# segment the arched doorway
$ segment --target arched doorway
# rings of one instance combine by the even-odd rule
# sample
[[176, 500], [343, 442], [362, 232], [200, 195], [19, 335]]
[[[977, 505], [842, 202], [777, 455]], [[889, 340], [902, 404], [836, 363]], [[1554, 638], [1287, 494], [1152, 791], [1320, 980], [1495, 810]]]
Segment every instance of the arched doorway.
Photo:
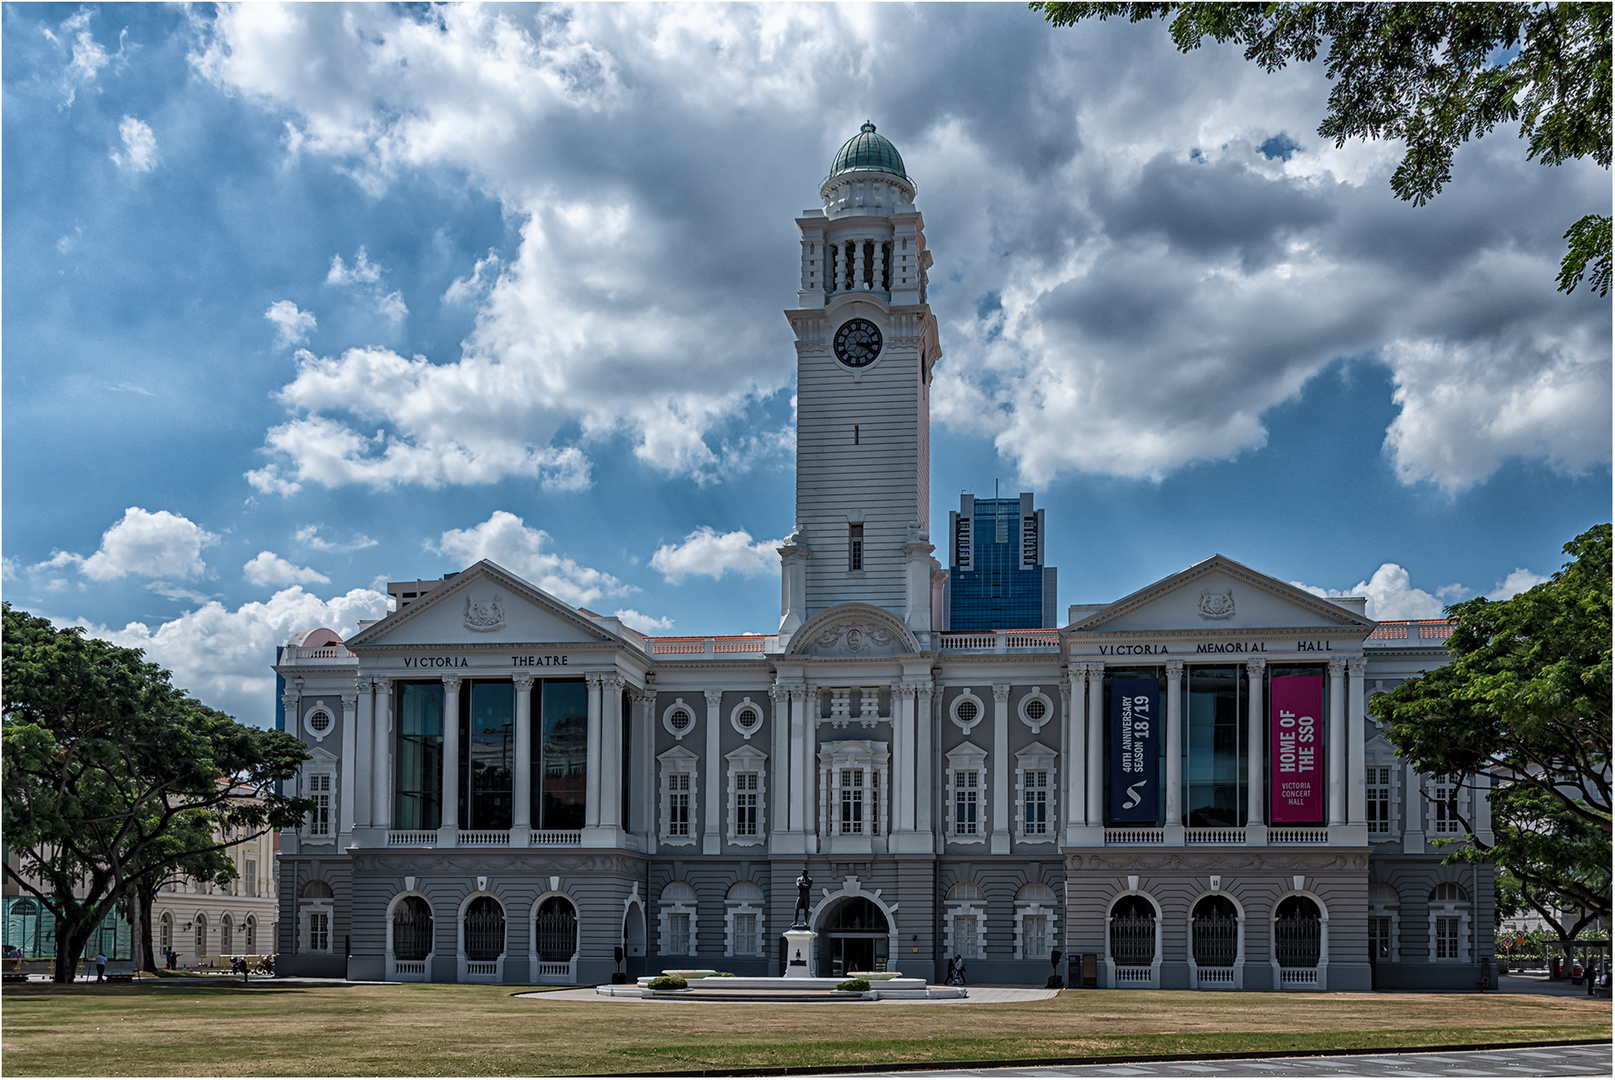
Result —
[[623, 943], [625, 955], [625, 972], [629, 978], [636, 978], [644, 973], [646, 946], [646, 927], [644, 909], [637, 900], [629, 903], [625, 912], [623, 923]]
[[535, 977], [542, 982], [560, 979], [570, 982], [575, 976], [575, 962], [578, 949], [578, 923], [576, 907], [565, 896], [546, 897], [539, 905], [534, 917], [533, 939], [537, 962]]
[[883, 911], [868, 897], [851, 897], [833, 908], [822, 917], [820, 929], [820, 974], [840, 978], [853, 971], [887, 971], [890, 925]]

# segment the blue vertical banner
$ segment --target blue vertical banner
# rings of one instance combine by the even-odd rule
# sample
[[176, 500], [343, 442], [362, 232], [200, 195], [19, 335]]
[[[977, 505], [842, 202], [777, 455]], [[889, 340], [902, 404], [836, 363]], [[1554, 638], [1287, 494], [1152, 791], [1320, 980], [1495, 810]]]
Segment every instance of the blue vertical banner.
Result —
[[1161, 732], [1159, 722], [1159, 680], [1153, 679], [1112, 679], [1110, 685], [1110, 820], [1119, 822], [1155, 824], [1159, 817], [1159, 751]]

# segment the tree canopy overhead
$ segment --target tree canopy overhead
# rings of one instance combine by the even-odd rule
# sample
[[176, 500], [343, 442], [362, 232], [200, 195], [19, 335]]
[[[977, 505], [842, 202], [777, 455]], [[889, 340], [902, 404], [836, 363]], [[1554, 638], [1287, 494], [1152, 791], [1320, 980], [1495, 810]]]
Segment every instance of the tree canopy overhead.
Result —
[[3, 827], [8, 848], [19, 857], [20, 874], [7, 863], [5, 875], [46, 907], [57, 921], [57, 981], [69, 981], [89, 936], [116, 904], [149, 889], [177, 869], [227, 876], [231, 871], [216, 855], [230, 844], [270, 829], [298, 826], [308, 801], [278, 794], [276, 781], [292, 778], [308, 754], [300, 741], [282, 732], [250, 728], [173, 688], [168, 671], [145, 661], [141, 652], [85, 637], [78, 628], [57, 629], [48, 621], [13, 609], [3, 605]]
[[[1390, 182], [1396, 196], [1422, 206], [1449, 182], [1456, 147], [1503, 124], [1518, 122], [1521, 137], [1528, 140], [1526, 157], [1550, 166], [1589, 157], [1608, 170], [1611, 164], [1611, 5], [1606, 2], [1524, 3], [1207, 3], [1031, 2], [1054, 26], [1070, 26], [1086, 19], [1126, 18], [1134, 22], [1171, 17], [1170, 33], [1181, 51], [1196, 49], [1206, 40], [1243, 45], [1245, 57], [1271, 73], [1294, 62], [1312, 62], [1326, 49], [1326, 74], [1334, 83], [1318, 134], [1341, 146], [1352, 138], [1404, 140], [1406, 151]], [[1570, 294], [1585, 277], [1600, 296], [1607, 296], [1611, 277], [1611, 218], [1593, 212], [1580, 217], [1564, 234], [1569, 247], [1559, 267], [1558, 288]]]
[[1402, 756], [1421, 773], [1490, 778], [1493, 843], [1484, 843], [1469, 820], [1458, 858], [1490, 858], [1515, 876], [1525, 902], [1541, 911], [1565, 906], [1586, 912], [1582, 925], [1594, 917], [1611, 917], [1611, 525], [1603, 524], [1581, 534], [1564, 547], [1573, 559], [1548, 581], [1503, 602], [1477, 598], [1447, 608], [1457, 622], [1447, 644], [1453, 663], [1374, 697], [1369, 706]]

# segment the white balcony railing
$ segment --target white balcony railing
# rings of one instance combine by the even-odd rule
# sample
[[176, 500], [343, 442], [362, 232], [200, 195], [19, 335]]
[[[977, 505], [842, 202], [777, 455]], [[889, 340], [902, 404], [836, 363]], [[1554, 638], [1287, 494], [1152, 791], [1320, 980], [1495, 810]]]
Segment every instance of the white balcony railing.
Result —
[[1049, 629], [1027, 629], [1023, 630], [1003, 630], [979, 632], [945, 632], [938, 635], [943, 651], [968, 651], [1001, 653], [1027, 651], [1059, 651], [1059, 630]]
[[530, 845], [535, 846], [580, 846], [582, 842], [582, 832], [578, 830], [546, 830], [542, 831], [534, 830], [531, 834]]
[[438, 836], [436, 830], [422, 831], [417, 829], [407, 831], [389, 831], [387, 835], [387, 847], [410, 847], [415, 846], [430, 847], [436, 845]]
[[1280, 967], [1280, 984], [1282, 989], [1293, 989], [1316, 988], [1319, 982], [1317, 967], [1298, 968]]
[[478, 830], [476, 831], [467, 831], [459, 833], [458, 842], [459, 846], [510, 846], [510, 830]]
[[1236, 982], [1234, 967], [1214, 967], [1198, 966], [1196, 970], [1196, 983], [1199, 988], [1210, 989], [1229, 989], [1234, 987]]
[[1148, 966], [1116, 966], [1115, 975], [1118, 986], [1129, 985], [1146, 985], [1152, 982], [1152, 968]]
[[1185, 830], [1185, 843], [1192, 845], [1243, 845], [1246, 841], [1246, 833], [1244, 828], [1190, 828]]
[[1164, 843], [1164, 830], [1157, 828], [1106, 828], [1104, 835], [1106, 845], [1158, 845]]
[[1329, 840], [1328, 828], [1278, 828], [1269, 830], [1268, 839], [1269, 845], [1308, 845], [1327, 844]]

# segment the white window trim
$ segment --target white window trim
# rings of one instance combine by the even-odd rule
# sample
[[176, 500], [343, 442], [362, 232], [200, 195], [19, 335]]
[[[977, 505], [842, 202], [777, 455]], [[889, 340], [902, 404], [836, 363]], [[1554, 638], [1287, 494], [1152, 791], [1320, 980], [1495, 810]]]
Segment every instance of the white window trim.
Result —
[[1388, 917], [1390, 922], [1390, 955], [1382, 961], [1376, 962], [1393, 963], [1400, 963], [1399, 947], [1400, 925], [1399, 907], [1383, 904], [1371, 904], [1367, 912], [1368, 918], [1383, 917]]
[[[966, 741], [946, 754], [945, 803], [946, 838], [949, 843], [968, 844], [985, 843], [991, 831], [988, 818], [989, 799], [986, 752]], [[957, 832], [956, 809], [956, 774], [961, 771], [977, 773], [977, 831], [974, 835]]]
[[[691, 751], [680, 746], [676, 746], [657, 757], [660, 764], [659, 789], [659, 839], [662, 844], [673, 846], [695, 845], [701, 835], [698, 821], [700, 776], [698, 768], [699, 758]], [[673, 835], [669, 833], [671, 797], [669, 776], [676, 773], [687, 773], [690, 777], [689, 806], [689, 835]]]
[[[702, 711], [690, 704], [686, 703], [682, 697], [678, 697], [662, 711], [662, 725], [676, 740], [681, 741], [696, 730], [701, 721]], [[671, 722], [671, 715], [680, 708], [690, 715], [690, 722], [681, 730], [675, 727]]]
[[1369, 832], [1370, 843], [1392, 842], [1401, 836], [1402, 798], [1403, 791], [1401, 763], [1393, 757], [1386, 761], [1387, 753], [1376, 748], [1369, 750], [1365, 769], [1384, 768], [1389, 770], [1388, 796], [1389, 806], [1386, 831], [1382, 833]]
[[1237, 921], [1236, 934], [1236, 949], [1233, 967], [1234, 981], [1230, 989], [1242, 992], [1246, 944], [1246, 910], [1237, 897], [1219, 887], [1195, 896], [1188, 905], [1188, 922], [1186, 926], [1186, 955], [1190, 978], [1190, 988], [1197, 988], [1199, 984], [1199, 965], [1194, 957], [1193, 940], [1193, 927], [1194, 913], [1200, 903], [1208, 897], [1220, 897], [1228, 900], [1235, 909]]
[[[1055, 722], [1059, 716], [1058, 708], [1050, 697], [1042, 691], [1040, 686], [1034, 685], [1020, 700], [1017, 706], [1017, 714], [1020, 720], [1030, 728], [1035, 735], [1040, 733], [1043, 727]], [[1035, 720], [1028, 715], [1027, 706], [1031, 701], [1041, 701], [1044, 706], [1043, 717]]]
[[[944, 953], [949, 959], [957, 955], [965, 961], [986, 960], [986, 916], [984, 899], [944, 901]], [[976, 921], [976, 946], [975, 955], [965, 955], [958, 945], [955, 936], [955, 920], [957, 916], [973, 917]]]
[[[658, 954], [662, 956], [697, 956], [699, 948], [699, 936], [697, 902], [692, 900], [673, 900], [661, 899], [658, 904]], [[689, 951], [685, 953], [676, 953], [666, 952], [670, 940], [669, 929], [669, 917], [674, 914], [687, 914], [689, 918]], [[666, 885], [662, 891], [665, 898]]]
[[[955, 697], [948, 708], [948, 714], [953, 723], [960, 728], [967, 737], [973, 728], [983, 722], [988, 714], [982, 699], [973, 693], [969, 687], [964, 687], [959, 695]], [[975, 704], [976, 710], [974, 718], [967, 722], [959, 717], [959, 710], [960, 702], [970, 701]]]
[[[1159, 901], [1150, 893], [1140, 889], [1131, 888], [1113, 896], [1105, 910], [1104, 933], [1104, 959], [1107, 969], [1107, 980], [1111, 988], [1117, 988], [1116, 968], [1117, 964], [1110, 950], [1112, 942], [1111, 923], [1117, 905], [1124, 899], [1131, 896], [1142, 897], [1152, 908], [1155, 914], [1154, 927], [1155, 936], [1153, 958], [1150, 967], [1150, 978], [1147, 989], [1160, 989], [1160, 971], [1163, 961], [1163, 908]], [[1275, 976], [1274, 985], [1279, 983]]]
[[[1428, 918], [1428, 955], [1430, 963], [1445, 964], [1462, 964], [1471, 962], [1471, 920], [1472, 903], [1468, 900], [1430, 900]], [[1438, 917], [1455, 917], [1459, 918], [1458, 956], [1449, 958], [1438, 958], [1437, 951], [1436, 921]]]
[[[1058, 753], [1045, 745], [1035, 742], [1016, 753], [1015, 830], [1018, 839], [1026, 843], [1057, 843], [1059, 811], [1058, 803], [1059, 779], [1057, 768]], [[1040, 835], [1027, 832], [1025, 811], [1026, 774], [1031, 771], [1048, 771], [1046, 832]]]
[[[889, 834], [890, 753], [888, 743], [866, 740], [845, 740], [822, 744], [819, 755], [821, 799], [819, 809], [820, 835], [838, 841], [882, 838]], [[841, 829], [841, 773], [845, 768], [864, 772], [862, 832], [842, 834]]]
[[1455, 829], [1444, 831], [1439, 828], [1439, 814], [1445, 801], [1437, 794], [1441, 788], [1450, 785], [1455, 791], [1454, 806], [1455, 812], [1473, 822], [1474, 816], [1471, 806], [1470, 786], [1456, 777], [1449, 780], [1444, 776], [1426, 776], [1424, 786], [1425, 797], [1428, 804], [1427, 816], [1428, 822], [1427, 835], [1431, 837], [1460, 837], [1465, 835], [1457, 820], [1451, 822]]
[[1329, 908], [1316, 893], [1302, 889], [1293, 889], [1281, 893], [1274, 901], [1268, 918], [1269, 961], [1273, 988], [1283, 989], [1280, 965], [1276, 953], [1277, 940], [1276, 925], [1279, 907], [1287, 900], [1296, 896], [1304, 897], [1316, 905], [1320, 919], [1320, 940], [1319, 959], [1316, 969], [1316, 985], [1304, 989], [1322, 991], [1327, 990], [1327, 971], [1329, 959]]
[[1059, 947], [1058, 924], [1058, 900], [1047, 902], [1039, 900], [1025, 900], [1017, 899], [1015, 903], [1014, 944], [1014, 958], [1021, 960], [1049, 960], [1049, 955], [1031, 956], [1025, 955], [1024, 920], [1027, 915], [1043, 915], [1048, 917], [1048, 941], [1051, 949]]
[[[333, 955], [336, 933], [332, 898], [321, 897], [299, 900], [299, 921], [300, 951], [320, 955]], [[323, 949], [312, 948], [311, 925], [311, 917], [316, 913], [324, 913], [328, 919], [327, 947]]]
[[[302, 718], [302, 727], [316, 743], [320, 743], [329, 735], [337, 729], [338, 713], [332, 710], [323, 699], [316, 699], [311, 707], [307, 709]], [[310, 722], [314, 715], [322, 713], [328, 718], [328, 722], [324, 730], [316, 730]]]
[[[763, 730], [764, 724], [767, 714], [762, 705], [753, 701], [750, 696], [746, 696], [733, 707], [730, 713], [730, 722], [735, 731], [748, 741], [756, 734]], [[747, 709], [752, 710], [758, 718], [756, 723], [748, 728], [741, 724], [739, 718], [742, 712]]]
[[[766, 917], [765, 910], [762, 902], [750, 900], [735, 900], [725, 897], [725, 933], [724, 956], [729, 957], [738, 956], [760, 958], [767, 957]], [[735, 917], [742, 914], [748, 914], [756, 916], [757, 936], [757, 950], [752, 953], [736, 954], [735, 949]]]
[[[764, 844], [767, 838], [766, 806], [767, 802], [767, 755], [754, 746], [743, 746], [727, 755], [727, 799], [728, 809], [727, 842], [737, 846], [754, 846]], [[757, 776], [756, 834], [749, 836], [738, 835], [738, 805], [737, 774], [753, 771]]]

